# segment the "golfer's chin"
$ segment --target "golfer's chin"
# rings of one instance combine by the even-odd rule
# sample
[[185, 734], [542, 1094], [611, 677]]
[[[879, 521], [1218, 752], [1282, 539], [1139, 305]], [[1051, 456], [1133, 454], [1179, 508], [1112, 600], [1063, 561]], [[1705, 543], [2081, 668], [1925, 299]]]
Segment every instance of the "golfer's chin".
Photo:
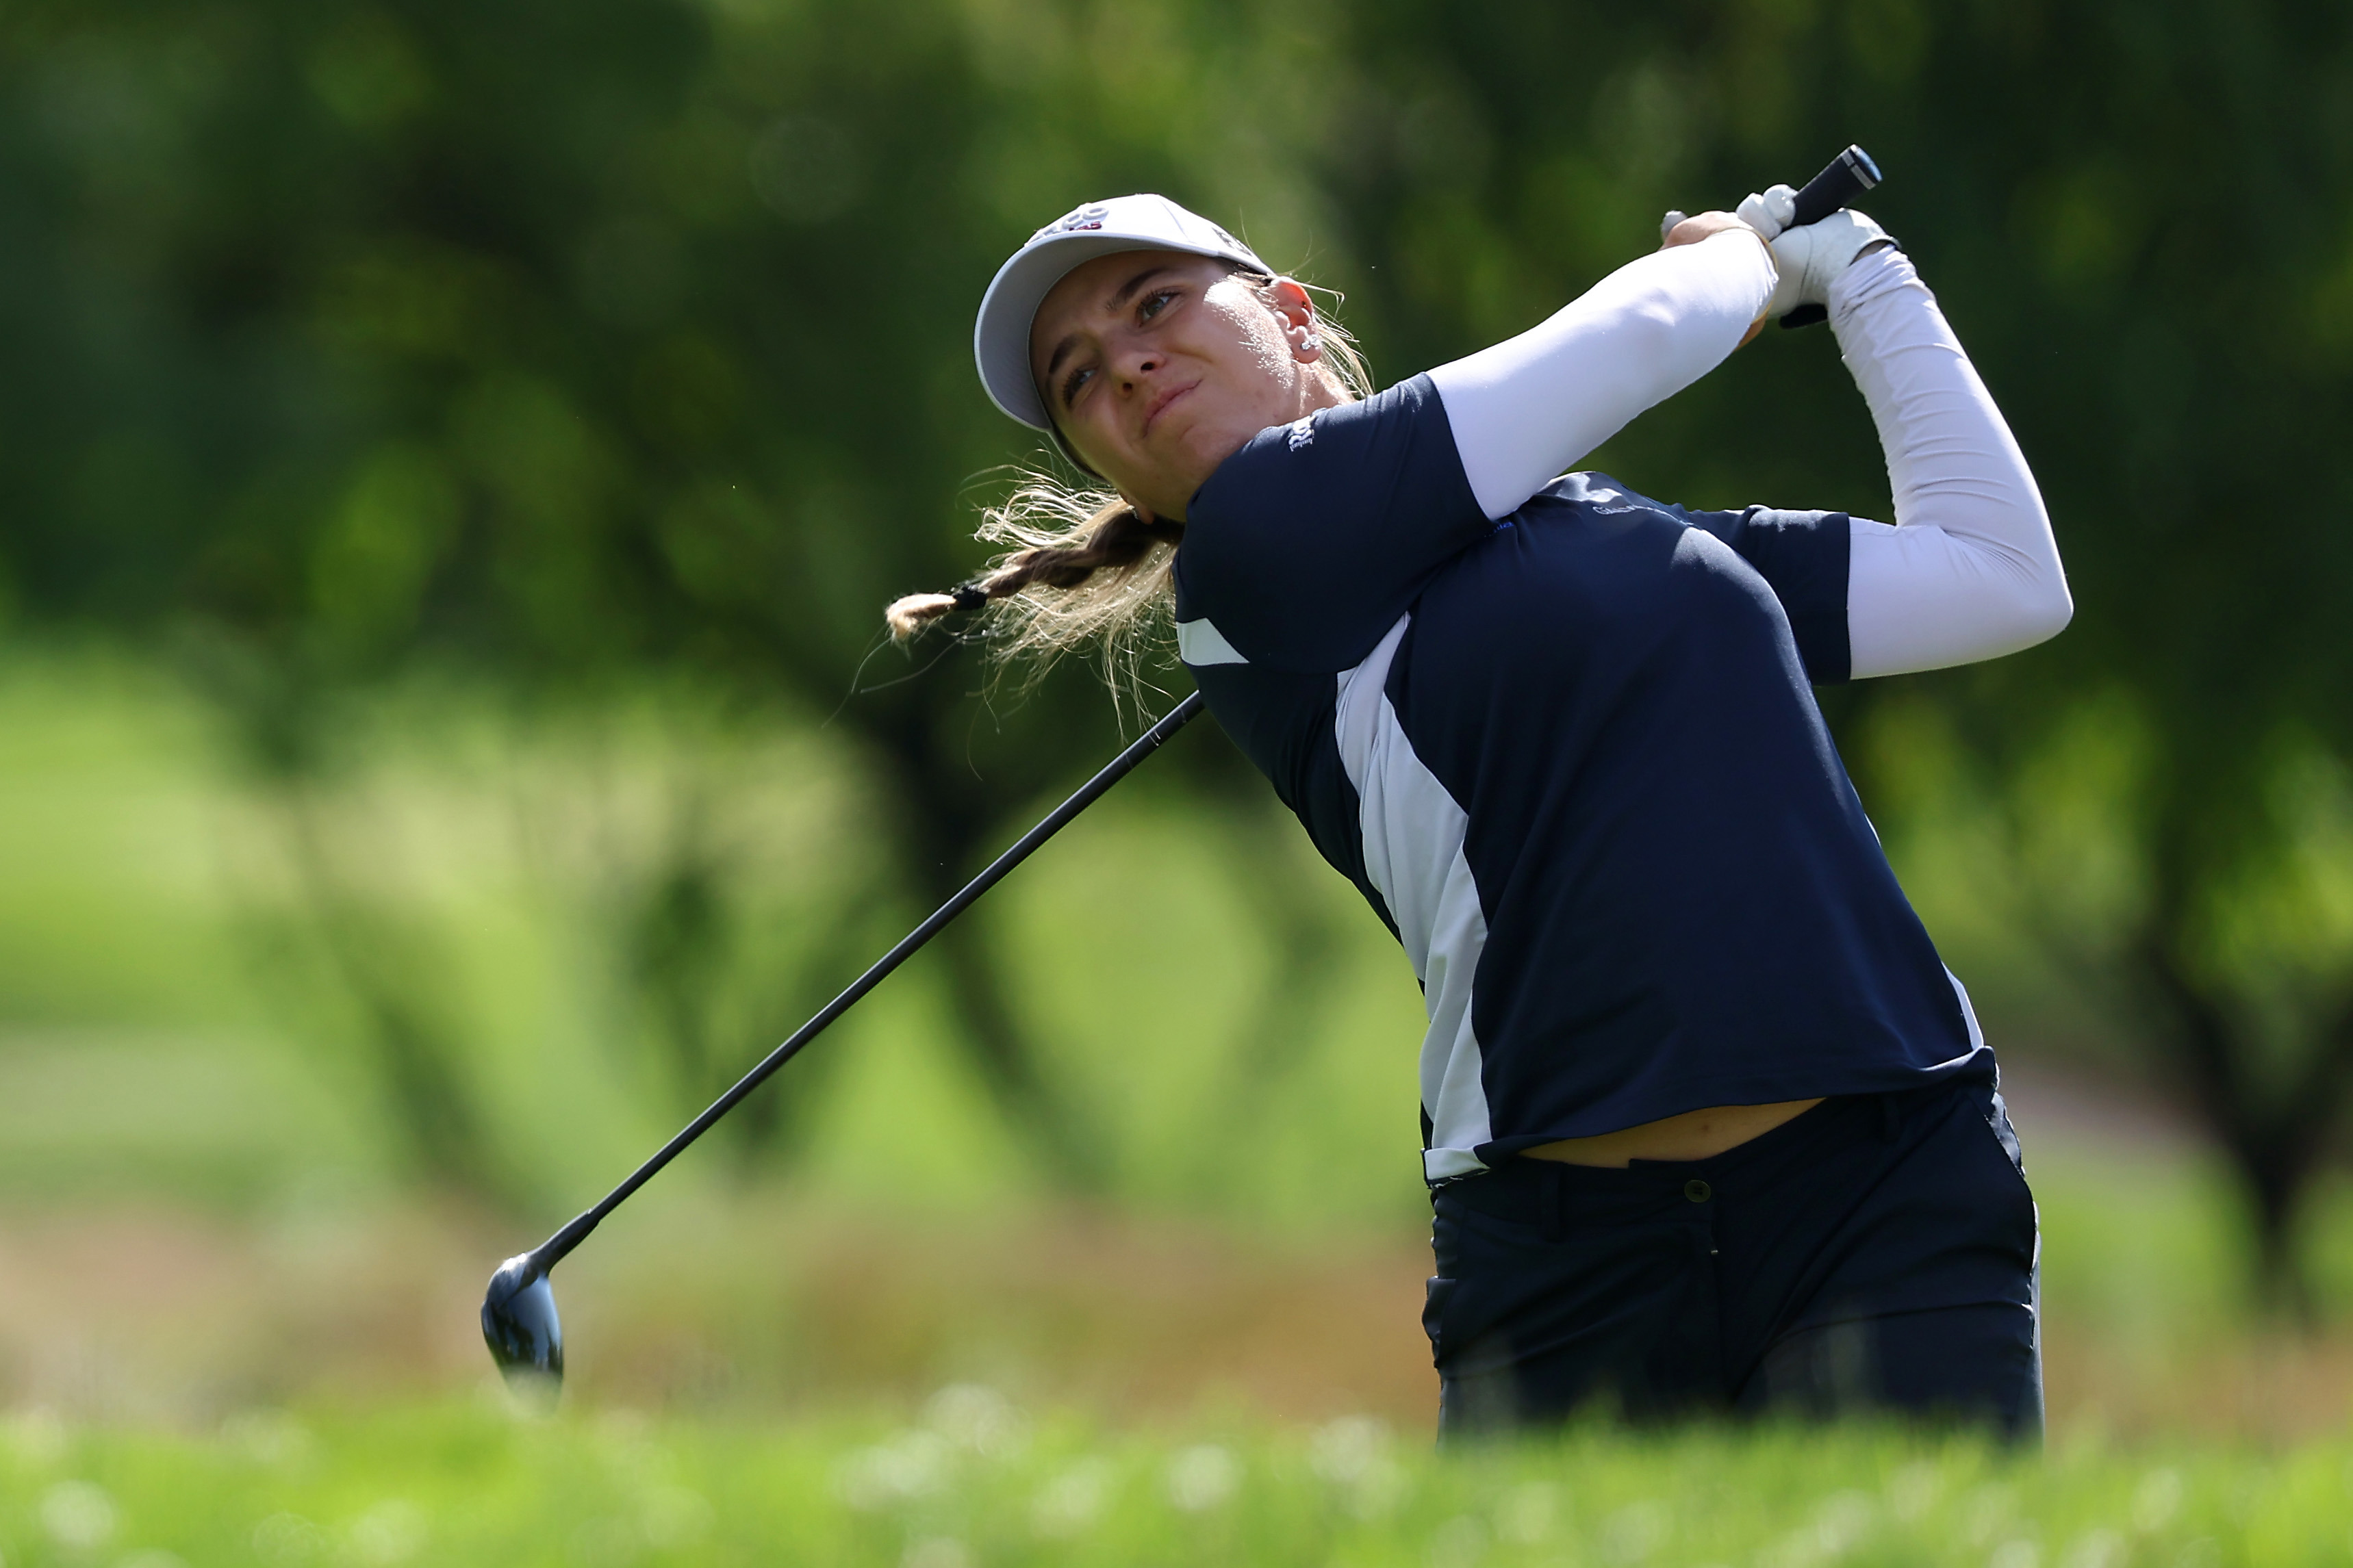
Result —
[[1156, 516], [1181, 521], [1193, 497], [1224, 462], [1258, 433], [1258, 426], [1246, 431], [1232, 427], [1208, 427], [1197, 423], [1158, 434], [1153, 445], [1159, 449], [1152, 480], [1125, 492], [1144, 499], [1144, 505]]

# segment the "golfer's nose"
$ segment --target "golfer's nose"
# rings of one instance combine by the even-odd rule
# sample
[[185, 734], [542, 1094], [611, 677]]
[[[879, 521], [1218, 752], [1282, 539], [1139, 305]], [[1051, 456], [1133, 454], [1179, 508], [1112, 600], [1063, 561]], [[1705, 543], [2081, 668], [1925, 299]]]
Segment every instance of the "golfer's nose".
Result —
[[1121, 381], [1131, 386], [1147, 378], [1162, 365], [1155, 348], [1138, 342], [1116, 351], [1113, 359], [1113, 367]]

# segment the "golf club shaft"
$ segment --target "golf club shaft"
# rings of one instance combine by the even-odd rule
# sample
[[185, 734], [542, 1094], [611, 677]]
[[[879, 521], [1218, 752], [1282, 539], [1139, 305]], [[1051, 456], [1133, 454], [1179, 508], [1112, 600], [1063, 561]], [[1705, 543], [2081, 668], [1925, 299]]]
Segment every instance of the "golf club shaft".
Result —
[[1201, 711], [1204, 700], [1197, 691], [1187, 697], [948, 900], [749, 1072], [596, 1205], [567, 1223], [531, 1254], [533, 1271], [543, 1275], [593, 1231], [597, 1224], [738, 1103], [1022, 861], [1094, 802]]

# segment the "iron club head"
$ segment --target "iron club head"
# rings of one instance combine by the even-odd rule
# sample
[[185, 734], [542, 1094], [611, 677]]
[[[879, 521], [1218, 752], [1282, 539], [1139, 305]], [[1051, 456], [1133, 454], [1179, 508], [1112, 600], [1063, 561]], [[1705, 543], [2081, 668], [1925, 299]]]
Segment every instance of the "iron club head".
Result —
[[481, 1308], [481, 1325], [486, 1343], [511, 1387], [522, 1391], [529, 1386], [549, 1393], [560, 1386], [563, 1373], [562, 1331], [548, 1274], [537, 1267], [531, 1253], [507, 1258], [491, 1279]]

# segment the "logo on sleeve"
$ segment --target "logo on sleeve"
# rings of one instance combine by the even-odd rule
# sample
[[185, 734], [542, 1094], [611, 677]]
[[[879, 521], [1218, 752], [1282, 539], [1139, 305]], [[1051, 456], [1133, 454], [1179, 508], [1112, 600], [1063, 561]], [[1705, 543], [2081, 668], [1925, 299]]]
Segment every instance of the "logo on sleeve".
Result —
[[1290, 425], [1287, 444], [1289, 451], [1296, 453], [1312, 445], [1314, 437], [1314, 428], [1312, 416], [1303, 416]]

